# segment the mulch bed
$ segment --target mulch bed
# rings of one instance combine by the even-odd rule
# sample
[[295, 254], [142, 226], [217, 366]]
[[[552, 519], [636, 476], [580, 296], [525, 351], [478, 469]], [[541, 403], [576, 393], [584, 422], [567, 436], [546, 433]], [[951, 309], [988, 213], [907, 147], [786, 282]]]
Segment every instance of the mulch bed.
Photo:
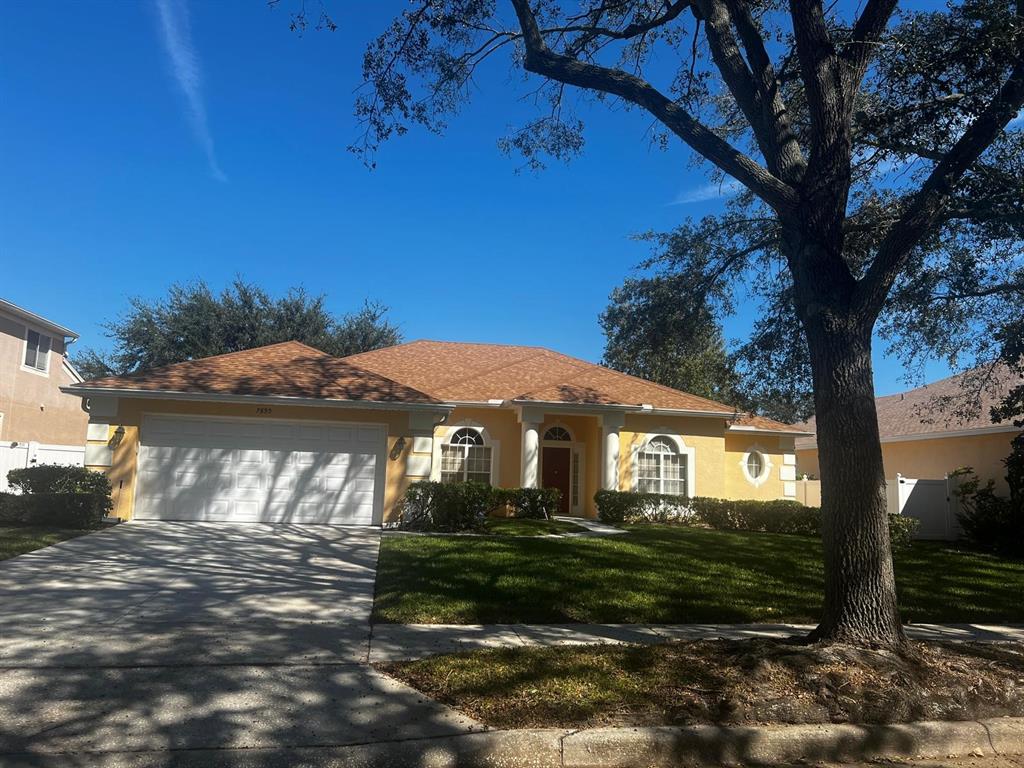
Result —
[[577, 728], [616, 725], [653, 725], [801, 723], [891, 723], [927, 720], [962, 720], [1001, 716], [1024, 716], [1024, 646], [1018, 644], [914, 643], [901, 653], [839, 645], [804, 645], [785, 641], [759, 639], [742, 641], [708, 640], [644, 646], [593, 645], [482, 650], [379, 665], [379, 669], [489, 725], [506, 728], [551, 727]]

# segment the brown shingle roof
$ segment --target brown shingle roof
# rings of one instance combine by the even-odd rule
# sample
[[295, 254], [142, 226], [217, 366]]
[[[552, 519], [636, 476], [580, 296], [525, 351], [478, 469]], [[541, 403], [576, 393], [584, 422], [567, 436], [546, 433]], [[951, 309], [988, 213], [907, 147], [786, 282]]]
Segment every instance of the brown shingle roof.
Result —
[[[207, 358], [183, 362], [124, 377], [109, 377], [86, 382], [81, 387], [91, 389], [132, 390], [235, 395], [279, 396], [333, 400], [418, 403], [513, 401], [634, 406], [649, 405], [653, 408], [733, 415], [733, 407], [657, 384], [539, 347], [426, 341], [417, 341], [338, 359], [299, 342], [289, 342]], [[761, 417], [742, 415], [737, 423], [773, 431], [792, 432], [800, 429]]]
[[793, 433], [800, 434], [812, 431], [804, 428], [802, 425], [792, 425], [783, 423], [766, 417], [748, 413], [742, 413], [734, 420], [732, 425], [740, 429], [747, 428], [761, 430]]
[[647, 404], [657, 408], [732, 414], [736, 409], [727, 405], [666, 387], [540, 347], [442, 342], [422, 340], [351, 356], [343, 359], [360, 367], [408, 384], [441, 400], [464, 402], [484, 402], [490, 400], [513, 400], [586, 404], [633, 405]]
[[[990, 371], [986, 368], [975, 369], [900, 393], [876, 398], [879, 430], [881, 439], [977, 430], [1011, 425], [1007, 422], [994, 425], [990, 415], [991, 408], [998, 404], [1012, 388], [1024, 381], [1004, 367], [1000, 366]], [[797, 448], [813, 448], [816, 443], [814, 438], [797, 439]], [[975, 397], [977, 406], [964, 413], [964, 404]], [[815, 432], [815, 421], [813, 417], [804, 426], [808, 432]]]
[[350, 363], [295, 341], [291, 341], [217, 356], [182, 362], [123, 377], [107, 377], [83, 383], [82, 387], [234, 395], [280, 396], [334, 400], [360, 400], [377, 402], [437, 403], [427, 394], [378, 374], [358, 368]]

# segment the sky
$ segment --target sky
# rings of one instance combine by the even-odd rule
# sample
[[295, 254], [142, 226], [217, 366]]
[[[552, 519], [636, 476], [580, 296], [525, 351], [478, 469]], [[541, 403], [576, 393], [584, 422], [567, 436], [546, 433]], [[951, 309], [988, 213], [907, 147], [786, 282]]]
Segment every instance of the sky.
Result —
[[[679, 144], [664, 150], [649, 145], [650, 120], [635, 112], [600, 107], [587, 111], [586, 149], [580, 158], [533, 174], [498, 150], [497, 140], [535, 114], [519, 76], [499, 60], [479, 73], [473, 100], [439, 137], [418, 128], [382, 147], [373, 172], [346, 149], [360, 132], [352, 111], [364, 47], [405, 3], [347, 1], [338, 32], [289, 31], [287, 0], [273, 9], [260, 0], [99, 0], [88, 2], [5, 0], [0, 9], [0, 296], [80, 332], [79, 347], [108, 348], [101, 324], [126, 310], [128, 296], [160, 298], [171, 283], [202, 279], [218, 290], [238, 275], [278, 295], [295, 285], [325, 296], [332, 312], [355, 311], [366, 299], [384, 302], [405, 337], [539, 345], [598, 362], [604, 341], [597, 319], [611, 291], [649, 252], [633, 235], [668, 230], [689, 218], [720, 210], [729, 189], [710, 184]], [[882, 395], [907, 388], [902, 365], [876, 353], [876, 387]], [[726, 338], [744, 340], [754, 318], [747, 307], [725, 322]], [[948, 374], [946, 366], [936, 362], [925, 369], [929, 381]]]

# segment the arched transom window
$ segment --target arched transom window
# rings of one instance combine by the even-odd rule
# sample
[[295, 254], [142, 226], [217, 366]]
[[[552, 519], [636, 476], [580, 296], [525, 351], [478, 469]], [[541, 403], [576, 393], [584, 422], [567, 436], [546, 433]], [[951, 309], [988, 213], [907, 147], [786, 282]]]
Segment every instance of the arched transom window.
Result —
[[485, 444], [480, 432], [471, 428], [462, 428], [455, 431], [441, 448], [441, 481], [449, 483], [469, 481], [490, 484], [491, 476], [491, 447]]
[[564, 427], [558, 426], [553, 426], [545, 432], [543, 440], [548, 441], [565, 441], [567, 442], [572, 440], [570, 433]]
[[687, 457], [680, 453], [674, 441], [664, 436], [656, 436], [649, 441], [637, 455], [637, 485], [640, 492], [678, 495], [686, 495]]

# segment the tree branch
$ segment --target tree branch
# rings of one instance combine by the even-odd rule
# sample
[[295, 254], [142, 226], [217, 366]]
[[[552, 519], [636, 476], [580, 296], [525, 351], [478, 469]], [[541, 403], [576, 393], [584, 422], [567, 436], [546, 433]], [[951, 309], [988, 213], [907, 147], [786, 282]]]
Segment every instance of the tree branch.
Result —
[[891, 17], [897, 4], [897, 0], [868, 0], [863, 12], [855, 23], [850, 43], [844, 47], [843, 57], [850, 67], [854, 84], [859, 84], [874, 53], [875, 48]]
[[777, 74], [765, 47], [763, 36], [751, 16], [746, 0], [725, 0], [743, 45], [760, 97], [765, 120], [774, 128], [774, 140], [778, 150], [777, 165], [773, 172], [788, 183], [795, 183], [803, 173], [806, 163], [795, 134], [791, 129], [787, 108], [781, 94]]
[[[1015, 116], [1024, 104], [1024, 29], [1018, 31], [1017, 56], [1009, 76], [994, 99], [972, 123], [954, 145], [937, 164], [928, 178], [881, 242], [876, 256], [857, 289], [856, 302], [863, 308], [876, 313], [880, 310], [896, 276], [909, 253], [936, 219], [949, 200], [955, 185]], [[1024, 0], [1018, 0], [1017, 22], [1024, 25]]]
[[525, 69], [560, 82], [618, 96], [647, 110], [700, 155], [742, 183], [776, 210], [790, 210], [796, 203], [796, 195], [792, 188], [718, 136], [645, 80], [625, 72], [578, 60], [554, 52], [547, 47], [528, 0], [511, 0], [520, 24], [526, 49]]

